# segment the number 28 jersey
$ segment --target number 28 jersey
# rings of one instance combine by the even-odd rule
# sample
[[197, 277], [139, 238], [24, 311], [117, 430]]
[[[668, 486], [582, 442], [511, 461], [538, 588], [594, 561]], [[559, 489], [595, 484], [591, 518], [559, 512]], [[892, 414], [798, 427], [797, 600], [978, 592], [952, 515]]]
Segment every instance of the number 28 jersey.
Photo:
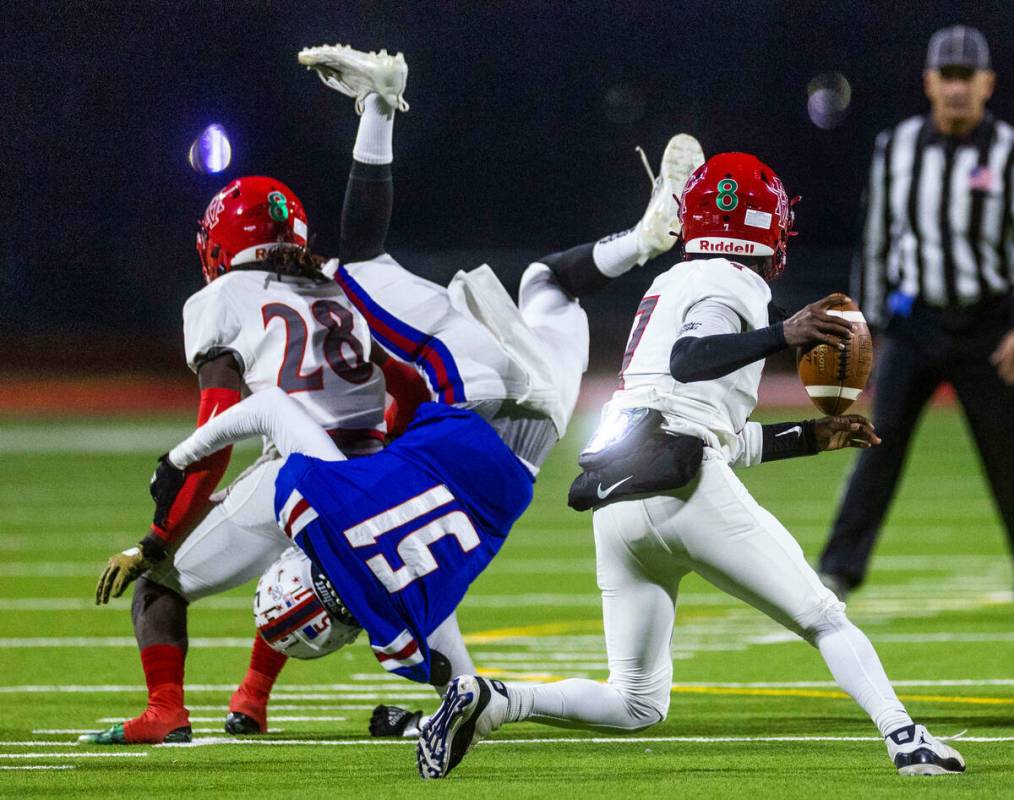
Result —
[[328, 578], [349, 611], [368, 634], [375, 655], [385, 669], [421, 683], [430, 681], [430, 653], [426, 639], [456, 609], [471, 583], [497, 554], [513, 524], [531, 502], [534, 478], [488, 424], [476, 412], [443, 404], [423, 403], [406, 433], [378, 454], [350, 461], [325, 461], [300, 454], [290, 455], [276, 480], [275, 511], [280, 526]]
[[229, 352], [237, 359], [245, 383], [252, 393], [278, 386], [302, 406], [318, 424], [328, 430], [343, 429], [383, 432], [384, 386], [382, 372], [369, 361], [371, 340], [367, 323], [336, 284], [258, 270], [235, 270], [215, 280], [189, 298], [183, 309], [185, 349], [188, 364], [195, 372], [203, 362]]

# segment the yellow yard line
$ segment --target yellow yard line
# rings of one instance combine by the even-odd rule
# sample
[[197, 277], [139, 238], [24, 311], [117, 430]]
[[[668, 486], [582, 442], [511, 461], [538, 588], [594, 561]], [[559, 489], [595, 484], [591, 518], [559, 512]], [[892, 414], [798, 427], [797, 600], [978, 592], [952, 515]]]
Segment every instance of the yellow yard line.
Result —
[[[843, 692], [834, 690], [754, 688], [673, 686], [672, 693], [689, 694], [748, 696], [802, 697], [809, 698], [852, 699]], [[969, 704], [1000, 705], [1014, 705], [1014, 698], [932, 695], [906, 695], [899, 695], [899, 699], [910, 701]]]
[[[671, 692], [675, 694], [701, 695], [788, 697], [832, 699], [852, 699], [843, 692], [835, 690], [715, 687], [681, 686], [677, 685], [672, 687]], [[955, 695], [926, 695], [902, 694], [898, 698], [905, 701], [979, 705], [1014, 705], [1014, 698], [965, 696]], [[481, 669], [477, 670], [481, 675], [528, 682], [555, 682], [566, 677], [549, 673], [517, 672], [493, 669]]]
[[560, 635], [578, 632], [597, 632], [602, 630], [601, 620], [587, 620], [550, 623], [493, 629], [467, 634], [463, 637], [466, 644], [479, 644], [490, 643], [515, 638], [530, 636], [534, 637]]
[[[466, 644], [485, 644], [522, 637], [564, 635], [569, 633], [602, 631], [602, 620], [583, 620], [491, 629], [470, 634], [463, 637]], [[851, 699], [846, 693], [837, 690], [680, 686], [672, 686], [672, 693], [698, 695], [793, 697], [834, 699]], [[958, 695], [922, 695], [906, 694], [898, 697], [907, 701], [980, 705], [1014, 705], [1014, 698], [962, 696]], [[495, 669], [478, 668], [479, 674], [494, 677], [530, 682], [554, 682], [566, 677], [549, 673], [519, 672]]]

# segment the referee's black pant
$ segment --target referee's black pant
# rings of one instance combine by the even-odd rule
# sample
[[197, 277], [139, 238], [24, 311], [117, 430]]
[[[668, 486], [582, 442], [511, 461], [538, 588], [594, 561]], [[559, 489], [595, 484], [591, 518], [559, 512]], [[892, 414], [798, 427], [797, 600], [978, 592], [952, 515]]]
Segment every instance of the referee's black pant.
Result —
[[[871, 553], [903, 467], [912, 433], [923, 409], [941, 382], [951, 383], [964, 410], [1014, 552], [1014, 388], [1003, 383], [988, 358], [1011, 326], [1010, 303], [1004, 298], [959, 314], [915, 305], [909, 318], [893, 317], [879, 341], [873, 386], [874, 394], [873, 422], [883, 441], [880, 446], [861, 451], [847, 485], [833, 528], [820, 560], [820, 571], [841, 577], [851, 588], [860, 584], [865, 577]], [[943, 476], [936, 490], [945, 497], [949, 489]]]

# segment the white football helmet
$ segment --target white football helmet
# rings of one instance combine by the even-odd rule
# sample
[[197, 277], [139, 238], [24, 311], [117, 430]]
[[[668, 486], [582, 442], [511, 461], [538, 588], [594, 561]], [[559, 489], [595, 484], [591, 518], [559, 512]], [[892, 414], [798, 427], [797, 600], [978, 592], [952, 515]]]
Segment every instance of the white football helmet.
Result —
[[260, 636], [275, 650], [291, 657], [302, 659], [313, 659], [329, 654], [354, 641], [362, 629], [344, 606], [328, 580], [299, 548], [291, 547], [260, 577], [254, 599], [255, 625]]

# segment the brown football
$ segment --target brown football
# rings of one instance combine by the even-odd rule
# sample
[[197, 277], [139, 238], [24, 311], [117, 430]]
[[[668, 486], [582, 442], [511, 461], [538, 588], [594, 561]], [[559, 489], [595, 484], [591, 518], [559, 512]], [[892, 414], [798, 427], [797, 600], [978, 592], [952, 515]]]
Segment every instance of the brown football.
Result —
[[843, 316], [856, 326], [849, 343], [841, 350], [823, 343], [806, 351], [799, 350], [797, 358], [797, 368], [799, 376], [812, 402], [824, 413], [832, 416], [844, 413], [858, 398], [865, 388], [873, 366], [873, 348], [871, 335], [864, 317], [858, 307], [851, 299], [828, 310], [828, 314]]

